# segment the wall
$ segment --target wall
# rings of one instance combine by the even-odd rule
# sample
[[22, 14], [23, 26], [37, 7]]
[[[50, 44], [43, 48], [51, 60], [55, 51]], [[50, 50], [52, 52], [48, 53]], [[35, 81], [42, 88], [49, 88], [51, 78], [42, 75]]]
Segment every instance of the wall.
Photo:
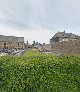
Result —
[[59, 42], [65, 41], [69, 41], [71, 39], [69, 38], [59, 38]]
[[51, 51], [51, 44], [45, 44], [42, 46], [42, 50]]
[[76, 40], [74, 41], [67, 41], [54, 43], [51, 44], [51, 51], [55, 54], [59, 54], [59, 55], [63, 54], [68, 55], [69, 54], [73, 55], [76, 54], [80, 54], [80, 40]]
[[[25, 48], [24, 43], [20, 42], [19, 43], [17, 42], [0, 42], [0, 48], [6, 48], [10, 49], [17, 48], [15, 49], [21, 48]], [[4, 43], [6, 43], [6, 46], [4, 46]]]
[[2, 42], [0, 42], [0, 48], [4, 48], [4, 43]]
[[59, 38], [59, 42], [68, 41], [79, 40], [76, 38]]

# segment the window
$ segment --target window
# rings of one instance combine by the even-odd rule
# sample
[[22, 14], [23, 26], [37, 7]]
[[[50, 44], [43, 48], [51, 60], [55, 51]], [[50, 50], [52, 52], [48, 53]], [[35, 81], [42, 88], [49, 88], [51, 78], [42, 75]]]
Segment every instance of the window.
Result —
[[19, 47], [19, 42], [18, 45]]

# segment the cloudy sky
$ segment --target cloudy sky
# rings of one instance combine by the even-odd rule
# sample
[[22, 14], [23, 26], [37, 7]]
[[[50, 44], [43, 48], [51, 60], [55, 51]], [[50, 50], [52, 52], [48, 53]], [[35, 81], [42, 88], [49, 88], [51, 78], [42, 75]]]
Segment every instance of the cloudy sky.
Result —
[[17, 36], [21, 36], [25, 37], [25, 41], [27, 41], [27, 39], [30, 43], [34, 40], [43, 43], [43, 42], [48, 43], [49, 43], [49, 39], [58, 31], [63, 31], [75, 33], [79, 35], [80, 35], [80, 0], [0, 0], [0, 35], [8, 35]]

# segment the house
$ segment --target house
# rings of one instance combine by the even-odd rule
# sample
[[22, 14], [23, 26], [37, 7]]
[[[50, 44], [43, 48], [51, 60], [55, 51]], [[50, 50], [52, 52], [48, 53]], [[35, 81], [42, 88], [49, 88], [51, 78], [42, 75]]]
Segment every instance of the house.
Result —
[[24, 45], [24, 37], [21, 37], [9, 36], [0, 35], [0, 48], [7, 49], [18, 49], [26, 47]]
[[50, 43], [59, 42], [67, 41], [80, 39], [80, 36], [79, 36], [75, 34], [69, 33], [65, 33], [65, 31], [63, 32], [58, 32], [50, 39]]

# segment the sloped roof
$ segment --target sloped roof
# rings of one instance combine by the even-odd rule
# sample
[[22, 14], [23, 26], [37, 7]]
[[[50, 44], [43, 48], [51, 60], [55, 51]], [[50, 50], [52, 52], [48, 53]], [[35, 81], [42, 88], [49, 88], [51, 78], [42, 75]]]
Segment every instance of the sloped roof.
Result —
[[24, 37], [21, 37], [9, 36], [0, 35], [0, 41], [4, 41], [13, 42], [24, 42]]
[[80, 38], [80, 36], [79, 36], [75, 34], [62, 32], [57, 32], [51, 39], [59, 37], [60, 39], [60, 37], [65, 38]]

